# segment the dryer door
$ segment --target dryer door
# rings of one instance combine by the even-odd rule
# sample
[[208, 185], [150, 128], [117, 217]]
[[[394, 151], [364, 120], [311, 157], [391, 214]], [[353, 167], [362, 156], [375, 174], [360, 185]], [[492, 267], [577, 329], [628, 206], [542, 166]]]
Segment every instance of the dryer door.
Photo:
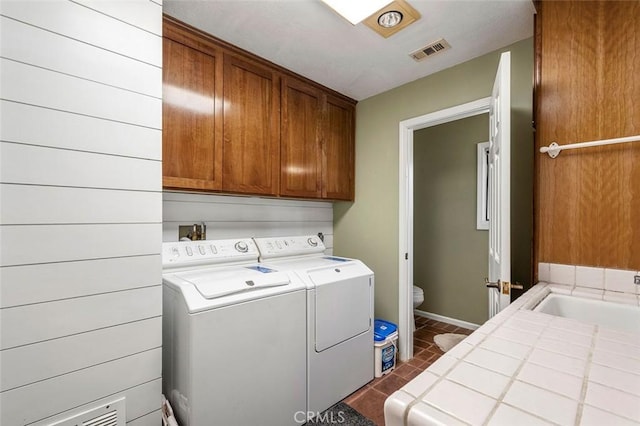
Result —
[[315, 352], [320, 352], [367, 331], [372, 327], [372, 285], [370, 272], [355, 263], [349, 263], [316, 270], [309, 272], [309, 277], [315, 285]]

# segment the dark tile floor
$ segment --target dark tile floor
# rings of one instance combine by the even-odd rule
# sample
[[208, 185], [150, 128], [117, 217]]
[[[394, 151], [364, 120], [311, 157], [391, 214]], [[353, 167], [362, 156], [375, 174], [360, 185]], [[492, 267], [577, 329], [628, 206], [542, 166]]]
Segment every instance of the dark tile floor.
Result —
[[416, 330], [414, 334], [414, 358], [406, 362], [398, 362], [396, 368], [390, 373], [374, 380], [347, 397], [343, 401], [379, 426], [385, 426], [383, 408], [386, 398], [422, 372], [444, 353], [433, 343], [433, 337], [438, 334], [449, 333], [469, 334], [473, 331], [422, 317], [416, 317]]

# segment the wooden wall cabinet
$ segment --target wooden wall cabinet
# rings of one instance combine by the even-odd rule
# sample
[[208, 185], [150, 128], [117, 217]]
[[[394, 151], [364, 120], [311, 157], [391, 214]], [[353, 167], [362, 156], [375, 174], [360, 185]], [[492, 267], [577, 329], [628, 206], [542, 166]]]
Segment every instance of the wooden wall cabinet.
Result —
[[281, 149], [281, 175], [280, 194], [286, 196], [294, 196], [314, 198], [322, 198], [322, 117], [323, 95], [316, 87], [296, 79], [284, 77], [282, 84]]
[[312, 85], [296, 79], [284, 77], [282, 87], [281, 186], [280, 194], [285, 196], [342, 200], [353, 200], [354, 174], [354, 129], [355, 107], [352, 103], [326, 93]]
[[323, 198], [339, 200], [353, 200], [354, 196], [355, 176], [354, 177], [355, 163], [355, 106], [339, 98], [327, 95], [325, 107], [325, 116], [323, 154]]
[[354, 136], [355, 102], [315, 83], [165, 16], [164, 26], [163, 109], [163, 186], [167, 188], [314, 199], [354, 200]]
[[564, 151], [555, 160], [537, 150], [555, 141], [560, 145], [640, 134], [640, 30], [640, 1], [536, 1], [536, 50], [535, 113], [536, 119], [535, 262], [555, 263], [635, 270], [640, 268], [640, 143], [631, 143]]
[[220, 51], [212, 47], [199, 46], [178, 30], [164, 24], [163, 61], [163, 186], [169, 188], [186, 188], [198, 190], [222, 190], [222, 116], [221, 112], [222, 88], [222, 55]]
[[279, 77], [275, 71], [253, 62], [224, 54], [224, 114], [223, 137], [224, 141], [223, 156], [223, 190], [230, 192], [267, 195], [278, 195], [279, 170], [280, 118], [280, 94]]

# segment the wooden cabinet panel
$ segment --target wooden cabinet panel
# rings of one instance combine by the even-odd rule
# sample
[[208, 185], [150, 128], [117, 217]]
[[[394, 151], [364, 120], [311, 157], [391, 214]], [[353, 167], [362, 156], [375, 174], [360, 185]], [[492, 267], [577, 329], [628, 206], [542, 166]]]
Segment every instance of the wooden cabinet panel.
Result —
[[275, 71], [266, 67], [225, 54], [224, 59], [224, 75], [223, 186], [224, 191], [269, 195], [277, 195], [279, 178], [280, 106], [280, 95], [279, 78]]
[[207, 54], [165, 37], [163, 46], [163, 187], [217, 190], [222, 189], [222, 121], [218, 103], [221, 99], [222, 80], [221, 55]]
[[[640, 32], [636, 30], [640, 17], [640, 1], [543, 1], [537, 3], [538, 12], [536, 33], [539, 37], [537, 48], [536, 115], [536, 149], [556, 141], [559, 145], [640, 134], [640, 80], [638, 76], [640, 69]], [[556, 159], [536, 154], [536, 257], [539, 262], [573, 264], [636, 270], [640, 268], [640, 176], [640, 143], [596, 147], [562, 152]]]
[[339, 200], [354, 200], [354, 133], [355, 105], [329, 95], [326, 100], [323, 136], [324, 141], [323, 146], [324, 153], [323, 158], [323, 198]]
[[286, 196], [321, 198], [322, 194], [322, 153], [320, 145], [320, 129], [322, 122], [322, 95], [318, 88], [294, 79], [285, 77], [282, 84], [281, 163], [280, 194]]

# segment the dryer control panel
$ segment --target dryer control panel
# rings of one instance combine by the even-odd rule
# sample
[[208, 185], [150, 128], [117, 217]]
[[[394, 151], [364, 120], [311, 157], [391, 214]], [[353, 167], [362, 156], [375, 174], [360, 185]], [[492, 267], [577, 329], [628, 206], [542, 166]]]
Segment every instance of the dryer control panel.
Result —
[[302, 255], [324, 253], [326, 247], [320, 238], [314, 234], [309, 236], [272, 237], [260, 238], [254, 238], [259, 250], [261, 260], [283, 257], [298, 256]]
[[189, 241], [171, 242], [163, 243], [162, 254], [162, 258], [163, 268], [171, 268], [184, 267], [192, 265], [200, 265], [226, 263], [246, 261], [246, 262], [257, 261], [259, 253], [254, 241], [250, 238], [242, 239], [212, 240]]

